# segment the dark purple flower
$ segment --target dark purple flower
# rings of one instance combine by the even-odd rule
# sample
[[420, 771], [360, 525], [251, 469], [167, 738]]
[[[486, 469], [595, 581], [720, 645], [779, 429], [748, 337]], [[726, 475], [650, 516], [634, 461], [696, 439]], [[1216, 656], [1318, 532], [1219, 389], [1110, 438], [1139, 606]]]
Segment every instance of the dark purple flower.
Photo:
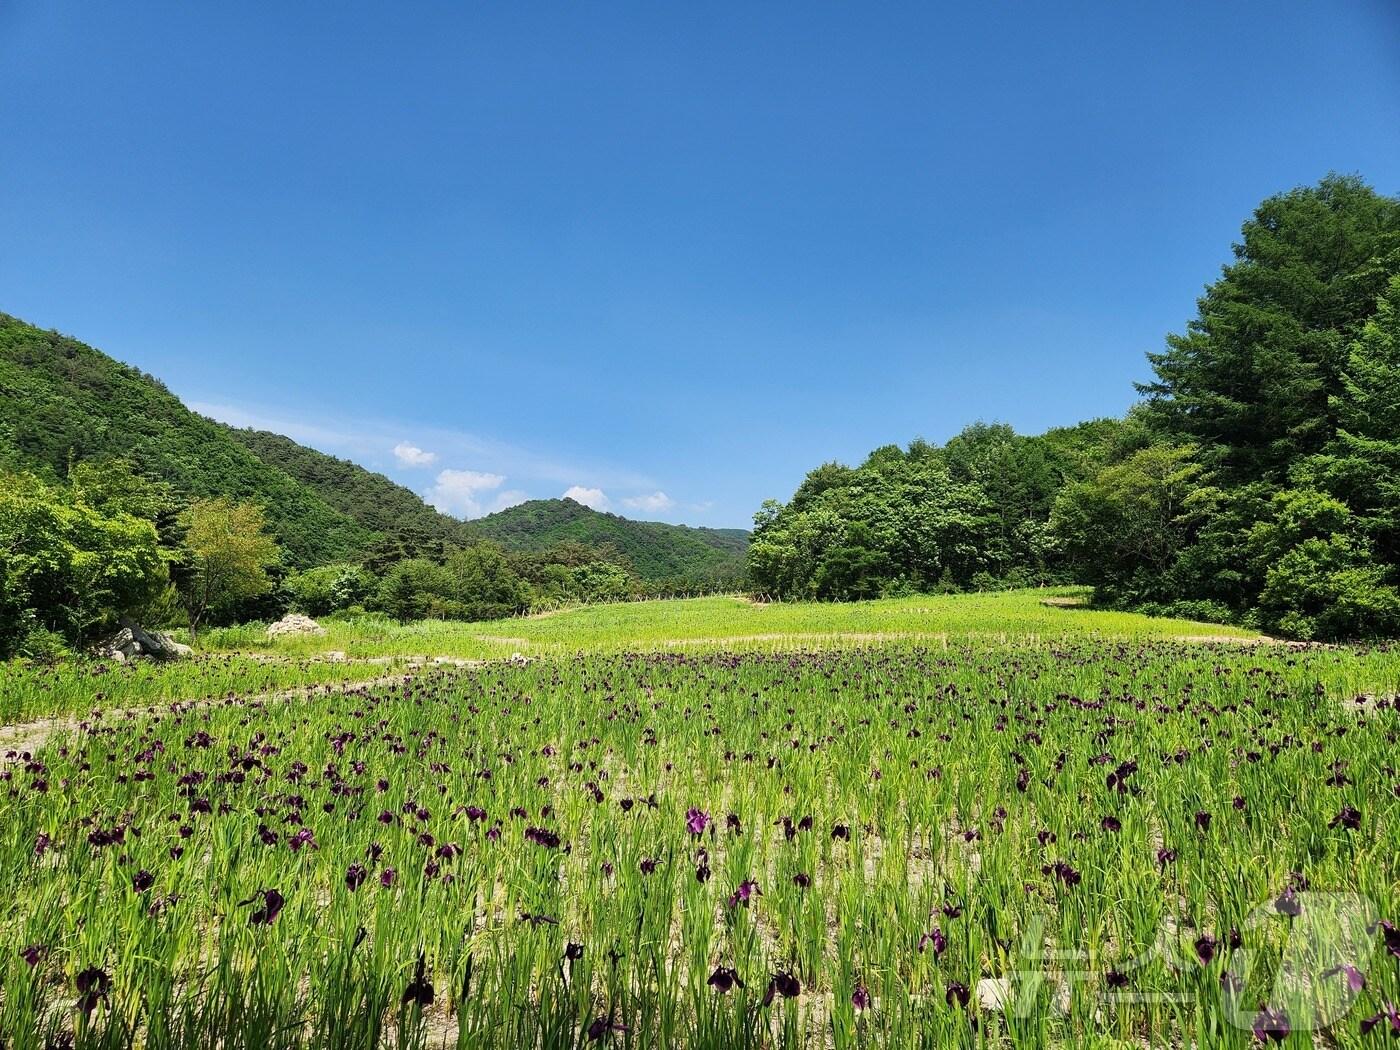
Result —
[[262, 903], [249, 914], [249, 925], [262, 925], [270, 926], [275, 922], [285, 904], [285, 899], [279, 891], [273, 888], [259, 890], [253, 897], [239, 903], [243, 905], [251, 904], [258, 899]]
[[934, 957], [941, 957], [947, 946], [946, 937], [939, 928], [936, 927], [920, 936], [917, 949], [920, 953], [931, 946]]
[[394, 883], [396, 879], [396, 869], [392, 868], [385, 868], [380, 874], [379, 879], [380, 883], [383, 888], [390, 888]]
[[425, 959], [424, 952], [419, 952], [414, 979], [408, 985], [400, 1001], [405, 1005], [411, 1002], [420, 1007], [431, 1006], [434, 1000], [434, 989], [432, 983], [425, 977]]
[[308, 846], [312, 849], [317, 849], [313, 831], [309, 828], [303, 826], [294, 834], [288, 839], [289, 845], [294, 852], [301, 850], [303, 846]]
[[708, 813], [693, 806], [686, 811], [686, 826], [689, 833], [695, 836], [701, 835], [710, 824], [710, 817]]
[[1069, 888], [1079, 885], [1082, 880], [1082, 874], [1065, 861], [1057, 861], [1041, 870], [1046, 874], [1052, 874]]
[[1274, 906], [1277, 912], [1290, 918], [1297, 917], [1301, 912], [1301, 903], [1298, 899], [1294, 886], [1288, 886], [1274, 902]]
[[868, 1008], [871, 1002], [871, 997], [869, 992], [865, 985], [858, 983], [852, 993], [851, 1000], [852, 1004], [857, 1011], [862, 1011]]
[[1217, 940], [1209, 933], [1203, 933], [1194, 943], [1196, 953], [1202, 965], [1209, 966], [1215, 957], [1217, 946]]
[[1117, 817], [1110, 815], [1104, 817], [1101, 822], [1101, 827], [1104, 831], [1112, 833], [1117, 833], [1121, 831], [1122, 826], [1121, 822]]
[[642, 858], [639, 865], [640, 872], [645, 875], [650, 875], [655, 873], [657, 865], [657, 860], [650, 858]]
[[1106, 786], [1120, 793], [1125, 793], [1129, 790], [1126, 781], [1132, 775], [1139, 769], [1136, 761], [1128, 761], [1121, 764], [1111, 773], [1106, 777]]
[[532, 826], [526, 828], [524, 834], [525, 839], [545, 848], [555, 849], [561, 845], [561, 837], [555, 832], [545, 828]]
[[361, 887], [368, 877], [368, 871], [362, 863], [353, 863], [347, 869], [345, 876], [345, 886], [352, 892], [356, 891]]
[[747, 908], [750, 904], [752, 897], [762, 894], [757, 884], [754, 880], [744, 880], [730, 897], [729, 904], [731, 908], [741, 904]]
[[142, 869], [136, 872], [132, 880], [133, 889], [138, 893], [147, 891], [154, 885], [155, 879], [154, 875], [148, 870]]
[[957, 981], [952, 981], [947, 984], [945, 991], [945, 1000], [950, 1007], [955, 1003], [964, 1008], [968, 1006], [971, 994], [967, 985]]
[[1265, 1004], [1261, 1003], [1259, 1012], [1253, 1021], [1252, 1030], [1255, 1038], [1261, 1042], [1272, 1041], [1283, 1042], [1291, 1033], [1291, 1026], [1288, 1016], [1282, 1007], [1272, 1008]]
[[1362, 991], [1366, 986], [1365, 977], [1358, 968], [1350, 964], [1346, 964], [1330, 968], [1322, 973], [1322, 977], [1325, 978], [1338, 975], [1344, 976], [1350, 992], [1355, 993]]
[[27, 946], [19, 952], [19, 956], [25, 961], [28, 966], [32, 967], [36, 966], [42, 957], [45, 951], [44, 946], [37, 944], [32, 944]]
[[839, 839], [849, 841], [850, 837], [850, 829], [848, 825], [838, 823], [833, 825], [831, 833], [831, 840]]
[[1334, 828], [1340, 827], [1349, 830], [1359, 830], [1362, 816], [1359, 810], [1350, 805], [1343, 805], [1338, 813], [1329, 823], [1329, 827]]
[[1126, 987], [1129, 983], [1129, 976], [1114, 969], [1110, 969], [1105, 974], [1104, 978], [1106, 986], [1111, 989], [1120, 989]]
[[722, 966], [717, 966], [707, 980], [707, 984], [721, 993], [726, 993], [736, 986], [743, 988], [744, 983], [735, 969]]
[[76, 974], [75, 982], [79, 997], [77, 1005], [85, 1015], [90, 1015], [95, 1008], [99, 1000], [107, 1000], [111, 989], [111, 977], [102, 969], [93, 965]]
[[1394, 1037], [1400, 1038], [1400, 1009], [1395, 1004], [1387, 1002], [1383, 1004], [1379, 1012], [1373, 1016], [1363, 1019], [1360, 1023], [1360, 1034], [1366, 1035], [1382, 1021], [1386, 1021], [1390, 1028], [1390, 1034]]
[[792, 881], [794, 885], [800, 888], [808, 888], [811, 884], [811, 876], [803, 872], [798, 872], [793, 876]]
[[795, 998], [801, 993], [801, 986], [799, 980], [793, 975], [786, 971], [779, 971], [771, 978], [762, 1001], [763, 1006], [771, 1005], [776, 993], [786, 998]]
[[610, 1033], [624, 1033], [628, 1031], [628, 1027], [622, 1024], [614, 1022], [611, 1017], [600, 1017], [591, 1022], [586, 1032], [589, 1041], [599, 1042]]
[[1382, 934], [1384, 945], [1387, 951], [1400, 960], [1400, 929], [1387, 920], [1381, 920], [1377, 925]]
[[1196, 826], [1199, 831], [1204, 832], [1208, 831], [1212, 820], [1211, 814], [1205, 811], [1197, 811], [1194, 816], [1194, 821]]

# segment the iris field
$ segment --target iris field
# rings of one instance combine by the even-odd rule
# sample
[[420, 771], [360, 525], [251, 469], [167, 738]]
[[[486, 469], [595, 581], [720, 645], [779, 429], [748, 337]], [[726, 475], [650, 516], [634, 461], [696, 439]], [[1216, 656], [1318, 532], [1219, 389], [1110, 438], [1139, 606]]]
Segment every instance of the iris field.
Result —
[[[957, 599], [874, 607], [862, 636], [778, 608], [784, 632], [831, 637], [781, 640], [682, 622], [719, 613], [669, 602], [491, 626], [499, 634], [551, 633], [519, 660], [460, 666], [372, 665], [378, 682], [278, 699], [212, 676], [218, 660], [281, 687], [304, 675], [369, 675], [364, 664], [210, 656], [165, 675], [205, 675], [207, 702], [165, 706], [173, 676], [124, 694], [156, 706], [138, 715], [115, 705], [0, 756], [0, 1047], [468, 1047], [1373, 1046], [1400, 1030], [1400, 719], [1400, 649], [1255, 646], [1196, 640], [1202, 625], [1099, 619], [1010, 596], [962, 605], [970, 630], [957, 632]], [[47, 712], [35, 669], [8, 669], [5, 689], [26, 689], [25, 715], [71, 713], [91, 686], [71, 686]], [[652, 617], [636, 646], [587, 618]], [[927, 631], [890, 628], [922, 614]]]

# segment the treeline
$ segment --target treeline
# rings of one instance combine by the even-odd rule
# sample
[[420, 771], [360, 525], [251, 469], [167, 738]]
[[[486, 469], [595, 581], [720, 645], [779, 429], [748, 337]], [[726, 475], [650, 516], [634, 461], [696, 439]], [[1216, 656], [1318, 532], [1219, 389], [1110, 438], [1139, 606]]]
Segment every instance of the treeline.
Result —
[[1232, 261], [1204, 294], [1184, 334], [1169, 336], [1164, 352], [1148, 355], [1156, 379], [1138, 388], [1146, 398], [1121, 420], [1102, 420], [1029, 438], [1002, 426], [973, 426], [940, 448], [921, 442], [878, 450], [856, 469], [829, 463], [810, 473], [788, 504], [766, 503], [757, 516], [748, 562], [753, 585], [776, 596], [848, 599], [903, 592], [1073, 581], [1093, 584], [1099, 603], [1238, 623], [1293, 637], [1324, 639], [1391, 636], [1400, 630], [1400, 200], [1379, 194], [1356, 177], [1330, 176], [1319, 184], [1269, 198], [1245, 224]]
[[567, 542], [545, 551], [509, 552], [486, 540], [459, 546], [424, 540], [382, 542], [363, 562], [341, 562], [301, 570], [290, 567], [260, 504], [224, 497], [188, 500], [166, 482], [145, 476], [127, 459], [103, 459], [74, 463], [61, 483], [24, 471], [0, 469], [0, 656], [53, 657], [102, 639], [127, 617], [147, 627], [188, 627], [195, 634], [205, 626], [274, 619], [291, 610], [318, 616], [374, 610], [402, 620], [429, 618], [491, 619], [572, 604], [669, 594], [665, 581], [643, 581], [617, 550]]

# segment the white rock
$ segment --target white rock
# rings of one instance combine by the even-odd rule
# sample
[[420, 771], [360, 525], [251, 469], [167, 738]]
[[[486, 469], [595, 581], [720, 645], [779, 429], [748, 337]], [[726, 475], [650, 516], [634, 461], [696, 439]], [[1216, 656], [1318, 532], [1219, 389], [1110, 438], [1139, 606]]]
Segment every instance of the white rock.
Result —
[[284, 636], [291, 636], [307, 634], [316, 635], [325, 635], [325, 629], [310, 617], [302, 614], [289, 613], [280, 620], [270, 625], [267, 629], [267, 637], [271, 640]]
[[978, 981], [975, 991], [977, 1000], [982, 1008], [991, 1011], [1003, 1012], [1013, 1004], [1013, 997], [1011, 979], [1004, 978], [986, 978]]

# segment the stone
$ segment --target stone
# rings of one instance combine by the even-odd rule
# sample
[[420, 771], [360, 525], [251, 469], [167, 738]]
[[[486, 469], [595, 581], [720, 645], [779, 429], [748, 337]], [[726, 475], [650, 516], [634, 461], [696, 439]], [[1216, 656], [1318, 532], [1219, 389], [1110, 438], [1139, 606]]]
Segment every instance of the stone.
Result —
[[124, 619], [118, 631], [99, 645], [97, 650], [99, 655], [121, 662], [143, 657], [159, 660], [170, 660], [186, 658], [194, 654], [189, 646], [175, 641], [167, 635], [158, 631], [148, 631], [133, 621]]
[[325, 629], [310, 617], [303, 614], [290, 613], [267, 628], [267, 636], [271, 641], [284, 636], [309, 635], [325, 635]]

